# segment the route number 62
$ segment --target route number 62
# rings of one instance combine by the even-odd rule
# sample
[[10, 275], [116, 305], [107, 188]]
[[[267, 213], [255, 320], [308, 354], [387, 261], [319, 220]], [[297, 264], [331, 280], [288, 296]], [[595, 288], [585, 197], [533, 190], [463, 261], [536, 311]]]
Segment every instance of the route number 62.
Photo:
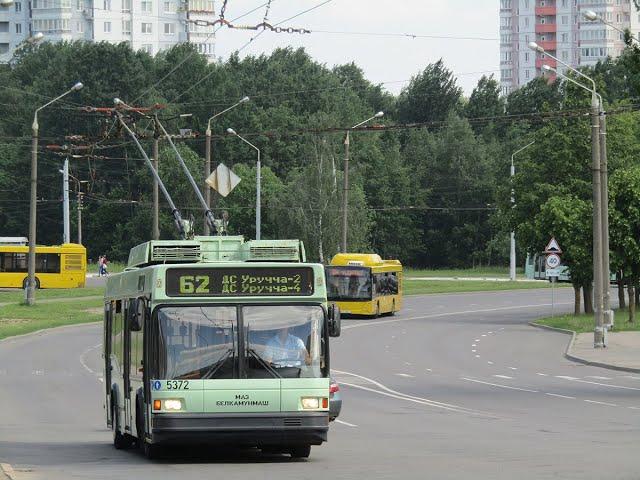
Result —
[[204, 294], [209, 293], [209, 285], [210, 281], [209, 277], [204, 275], [200, 276], [185, 275], [180, 277], [179, 286], [179, 290], [181, 294]]

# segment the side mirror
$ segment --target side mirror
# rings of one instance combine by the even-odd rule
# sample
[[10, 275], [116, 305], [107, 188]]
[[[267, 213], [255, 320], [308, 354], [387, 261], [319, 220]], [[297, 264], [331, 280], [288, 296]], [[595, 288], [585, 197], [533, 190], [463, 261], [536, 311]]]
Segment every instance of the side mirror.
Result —
[[328, 309], [328, 317], [329, 337], [339, 337], [341, 334], [341, 323], [340, 310], [338, 306], [334, 304], [331, 304]]
[[129, 304], [129, 319], [130, 331], [138, 332], [142, 330], [147, 310], [145, 298], [140, 298], [132, 299]]

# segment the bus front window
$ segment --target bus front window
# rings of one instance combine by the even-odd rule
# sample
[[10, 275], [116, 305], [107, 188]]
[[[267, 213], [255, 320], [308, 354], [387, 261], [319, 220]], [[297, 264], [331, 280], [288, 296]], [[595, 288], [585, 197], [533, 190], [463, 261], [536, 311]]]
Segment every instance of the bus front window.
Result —
[[236, 363], [238, 339], [238, 328], [236, 307], [200, 306], [162, 307], [158, 312], [159, 336], [159, 378], [171, 379], [234, 378], [234, 371]]
[[326, 277], [328, 301], [343, 301], [347, 300], [362, 301], [367, 301], [372, 299], [372, 285], [370, 269], [365, 267], [326, 267]]
[[244, 374], [246, 378], [296, 378], [300, 377], [315, 378], [327, 376], [323, 336], [324, 312], [320, 306], [301, 306], [287, 305], [285, 306], [245, 306], [242, 311], [245, 339], [246, 362]]

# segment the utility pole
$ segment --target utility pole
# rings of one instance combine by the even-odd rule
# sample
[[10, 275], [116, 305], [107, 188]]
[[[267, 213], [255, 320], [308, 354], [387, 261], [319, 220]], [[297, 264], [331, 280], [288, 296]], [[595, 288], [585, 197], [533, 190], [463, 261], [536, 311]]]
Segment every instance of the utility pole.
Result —
[[82, 245], [82, 219], [83, 199], [83, 194], [81, 190], [81, 184], [78, 184], [77, 201], [78, 224], [78, 244]]
[[63, 243], [70, 243], [70, 222], [69, 199], [69, 159], [66, 155], [63, 168], [63, 236]]
[[[516, 281], [516, 253], [515, 232], [511, 230], [510, 237], [510, 281]], [[515, 167], [514, 160], [516, 155], [521, 152], [533, 145], [536, 141], [533, 141], [528, 144], [513, 153], [511, 157], [511, 162], [510, 175], [512, 184], [511, 193], [511, 208], [513, 209], [515, 205], [515, 195], [513, 187], [513, 178], [515, 175]]]
[[[154, 175], [153, 186], [153, 213], [152, 236], [153, 240], [159, 240], [160, 236], [159, 227], [159, 185], [156, 177]], [[160, 133], [157, 127], [157, 113], [154, 116], [154, 128], [153, 155], [153, 167], [156, 172], [158, 172], [159, 166], [159, 139]]]
[[610, 261], [608, 203], [608, 166], [606, 136], [606, 113], [601, 99], [599, 121], [600, 145], [601, 179], [601, 188], [600, 192], [601, 196], [602, 260], [603, 300], [603, 323], [608, 326], [612, 326], [614, 316], [611, 308], [610, 295]]
[[[212, 134], [210, 126], [208, 126], [206, 131], [205, 154], [205, 159], [204, 178], [205, 180], [210, 176], [211, 172], [211, 161], [212, 139]], [[209, 186], [205, 182], [204, 187], [204, 197], [207, 208], [211, 209], [211, 190]], [[206, 216], [204, 219], [204, 233], [205, 237], [210, 235], [210, 231], [208, 223]]]
[[599, 124], [600, 108], [598, 98], [595, 92], [592, 93], [592, 111], [591, 115], [592, 129], [591, 137], [592, 143], [593, 196], [593, 241], [594, 245], [593, 252], [594, 276], [594, 310], [595, 318], [594, 341], [594, 348], [604, 348], [603, 296], [602, 255], [602, 217], [601, 178], [600, 139]]
[[350, 132], [347, 131], [344, 143], [344, 155], [345, 153], [344, 161], [343, 184], [343, 207], [342, 230], [341, 252], [346, 254], [347, 250], [348, 215], [348, 206], [349, 184], [349, 160]]

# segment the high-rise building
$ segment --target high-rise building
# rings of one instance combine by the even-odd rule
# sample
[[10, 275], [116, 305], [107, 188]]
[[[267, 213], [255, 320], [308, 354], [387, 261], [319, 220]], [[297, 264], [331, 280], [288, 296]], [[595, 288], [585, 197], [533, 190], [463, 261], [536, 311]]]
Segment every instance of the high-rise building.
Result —
[[530, 50], [528, 44], [534, 41], [550, 53], [573, 67], [592, 65], [609, 57], [616, 58], [626, 48], [621, 33], [599, 21], [587, 21], [583, 15], [584, 11], [591, 10], [621, 29], [630, 29], [635, 36], [640, 30], [640, 14], [630, 0], [500, 0], [500, 53], [501, 85], [502, 93], [506, 95], [544, 73], [542, 67], [545, 63], [556, 68], [563, 74], [567, 68], [545, 55]]
[[39, 31], [44, 35], [44, 41], [82, 40], [99, 42], [104, 41], [114, 43], [127, 42], [136, 50], [143, 49], [151, 54], [155, 54], [178, 43], [187, 42], [193, 43], [201, 53], [213, 60], [215, 53], [213, 26], [197, 25], [187, 20], [216, 20], [214, 0], [15, 0], [13, 5], [6, 7], [0, 6], [0, 63], [10, 60], [16, 47]]

